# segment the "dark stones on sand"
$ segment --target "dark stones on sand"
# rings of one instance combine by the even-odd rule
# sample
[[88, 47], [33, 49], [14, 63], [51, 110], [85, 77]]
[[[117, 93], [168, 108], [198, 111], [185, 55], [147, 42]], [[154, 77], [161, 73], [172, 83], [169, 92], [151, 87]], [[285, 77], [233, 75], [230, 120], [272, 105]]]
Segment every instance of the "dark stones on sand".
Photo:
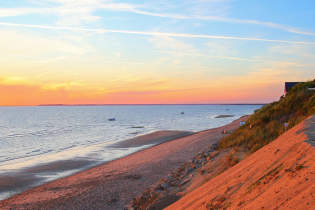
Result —
[[180, 186], [182, 186], [186, 184], [192, 180], [188, 178], [184, 179], [180, 184]]
[[164, 191], [162, 190], [166, 190], [169, 186], [168, 183], [164, 182], [165, 183], [160, 183], [162, 184], [158, 185], [158, 189]]
[[213, 144], [210, 146], [210, 150], [208, 151], [212, 151], [211, 152], [218, 149], [218, 144], [214, 143], [216, 144]]
[[203, 173], [207, 172], [201, 168], [215, 158], [220, 152], [215, 150], [218, 148], [218, 144], [213, 144], [209, 147], [203, 152], [198, 153], [192, 160], [186, 163], [180, 167], [171, 172], [171, 173], [149, 188], [140, 195], [133, 199], [129, 204], [128, 209], [156, 209], [157, 206], [159, 210], [162, 209], [174, 202], [180, 198], [179, 194], [183, 191], [184, 188], [190, 184], [194, 176], [194, 174], [202, 172]]
[[112, 192], [108, 201], [107, 202], [108, 205], [113, 205], [119, 201], [119, 193], [117, 192]]
[[136, 180], [141, 179], [142, 176], [138, 174], [129, 174], [127, 175], [123, 178], [130, 179]]
[[108, 204], [112, 204], [117, 202], [119, 200], [116, 198], [111, 198], [108, 202]]

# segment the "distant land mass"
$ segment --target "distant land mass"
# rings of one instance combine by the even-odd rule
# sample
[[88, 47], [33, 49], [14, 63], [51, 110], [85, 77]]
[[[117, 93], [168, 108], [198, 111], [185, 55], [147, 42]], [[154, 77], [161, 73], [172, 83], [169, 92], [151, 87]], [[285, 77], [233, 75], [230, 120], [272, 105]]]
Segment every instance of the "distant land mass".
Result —
[[127, 105], [125, 106], [132, 105], [136, 106], [147, 105], [265, 105], [269, 103], [217, 103], [219, 104], [214, 103], [212, 104], [41, 104], [36, 106], [111, 106], [120, 105], [120, 106]]

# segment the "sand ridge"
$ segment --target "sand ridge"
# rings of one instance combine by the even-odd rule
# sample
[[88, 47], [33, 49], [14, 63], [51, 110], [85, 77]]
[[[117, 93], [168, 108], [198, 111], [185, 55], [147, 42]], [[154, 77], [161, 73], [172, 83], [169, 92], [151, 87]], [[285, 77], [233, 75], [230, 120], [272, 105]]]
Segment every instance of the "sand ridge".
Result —
[[185, 196], [165, 209], [169, 210], [174, 209], [312, 209], [315, 205], [315, 163], [314, 159], [315, 155], [315, 148], [305, 141], [311, 138], [305, 134], [308, 132], [314, 132], [314, 124], [309, 125], [310, 122], [314, 123], [314, 117], [300, 123], [282, 135], [272, 142], [251, 155], [244, 160]]

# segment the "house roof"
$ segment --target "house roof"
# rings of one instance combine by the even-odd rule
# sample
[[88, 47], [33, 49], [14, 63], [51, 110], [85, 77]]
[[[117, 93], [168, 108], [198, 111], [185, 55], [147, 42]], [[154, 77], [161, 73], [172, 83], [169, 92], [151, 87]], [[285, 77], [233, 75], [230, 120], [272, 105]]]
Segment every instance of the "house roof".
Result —
[[285, 91], [286, 93], [294, 86], [299, 83], [301, 82], [285, 82]]

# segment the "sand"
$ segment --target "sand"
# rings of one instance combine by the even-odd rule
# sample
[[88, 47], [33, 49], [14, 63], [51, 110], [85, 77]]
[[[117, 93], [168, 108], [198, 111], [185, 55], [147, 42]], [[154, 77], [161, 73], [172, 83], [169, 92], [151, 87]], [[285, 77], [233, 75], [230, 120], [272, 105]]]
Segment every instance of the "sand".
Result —
[[15, 194], [18, 192], [22, 192], [32, 187], [37, 186], [46, 182], [47, 182], [45, 176], [55, 175], [61, 172], [67, 172], [72, 170], [83, 169], [97, 164], [97, 161], [92, 161], [84, 159], [73, 159], [69, 160], [64, 160], [51, 162], [37, 165], [21, 169], [21, 170], [4, 173], [0, 174], [0, 199], [4, 199], [4, 196]]
[[225, 118], [234, 117], [234, 115], [219, 115], [214, 118]]
[[[8, 197], [13, 195], [24, 191], [33, 187], [43, 184], [47, 182], [47, 177], [55, 179], [65, 176], [65, 173], [69, 175], [79, 171], [83, 171], [92, 167], [106, 162], [104, 160], [103, 162], [95, 160], [82, 157], [80, 158], [75, 158], [64, 160], [58, 160], [50, 162], [34, 165], [27, 167], [18, 170], [5, 173], [1, 173], [0, 178], [0, 199], [2, 200]], [[116, 148], [121, 148], [123, 149], [133, 147], [140, 147], [146, 145], [157, 145], [167, 141], [170, 141], [175, 139], [193, 134], [193, 132], [168, 130], [166, 131], [159, 131], [144, 135], [138, 136], [134, 138], [119, 142], [110, 146]]]
[[18, 209], [115, 209], [123, 209], [130, 201], [134, 197], [169, 173], [194, 157], [196, 154], [212, 144], [216, 143], [226, 134], [222, 134], [222, 130], [231, 130], [236, 129], [241, 121], [246, 119], [246, 116], [225, 126], [200, 132], [160, 144], [125, 157], [90, 169], [65, 178], [60, 179], [29, 190], [0, 202], [0, 209], [7, 209], [13, 208]]
[[315, 155], [314, 139], [315, 123], [315, 116], [311, 117], [286, 132], [277, 139], [246, 158], [242, 161], [209, 181], [166, 208], [167, 210], [178, 209], [314, 209], [315, 203], [315, 163], [314, 159]]
[[111, 147], [120, 148], [137, 147], [149, 144], [153, 144], [157, 145], [168, 141], [187, 136], [194, 134], [193, 132], [185, 131], [180, 131], [167, 130], [163, 131], [157, 131], [146, 135], [138, 136], [134, 138], [128, 140], [122, 141], [112, 145]]

